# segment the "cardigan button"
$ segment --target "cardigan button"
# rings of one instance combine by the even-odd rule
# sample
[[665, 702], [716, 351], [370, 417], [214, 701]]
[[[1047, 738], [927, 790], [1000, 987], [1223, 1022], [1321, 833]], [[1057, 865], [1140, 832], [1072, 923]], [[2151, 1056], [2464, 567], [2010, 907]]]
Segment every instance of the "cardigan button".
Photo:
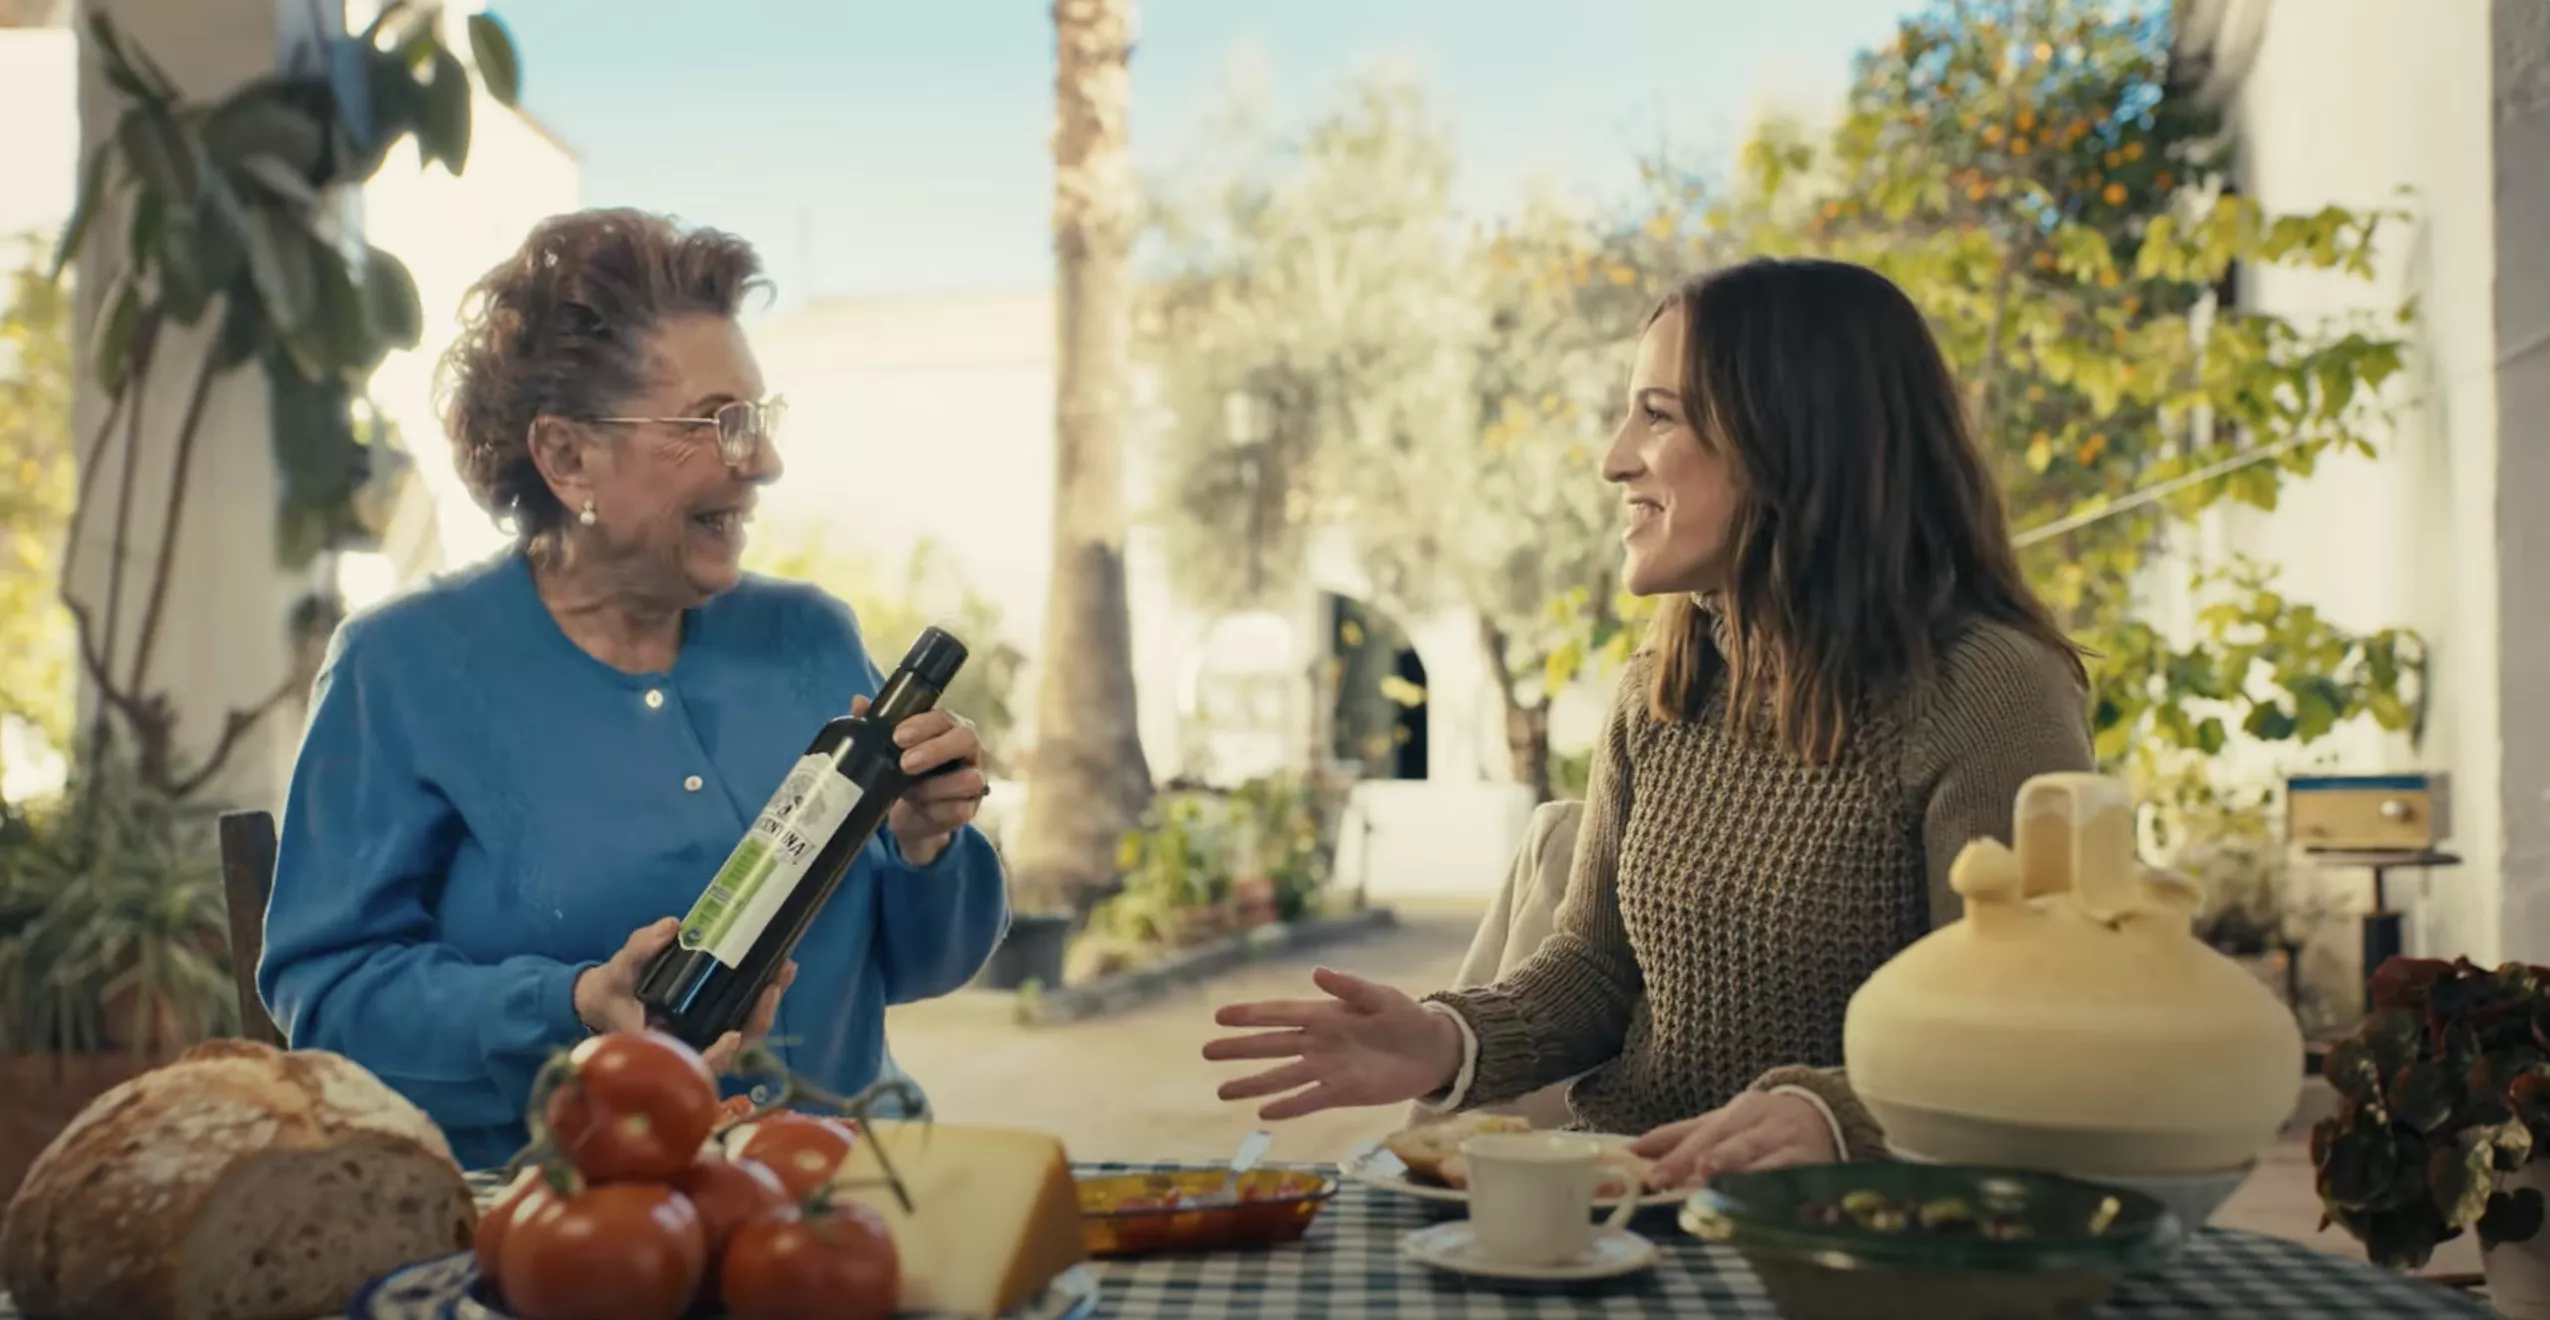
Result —
[[659, 709], [663, 706], [665, 698], [660, 690], [650, 690], [646, 692], [644, 696], [644, 703], [650, 709]]
[[683, 785], [686, 792], [699, 792], [704, 782], [701, 776], [693, 775], [685, 778]]

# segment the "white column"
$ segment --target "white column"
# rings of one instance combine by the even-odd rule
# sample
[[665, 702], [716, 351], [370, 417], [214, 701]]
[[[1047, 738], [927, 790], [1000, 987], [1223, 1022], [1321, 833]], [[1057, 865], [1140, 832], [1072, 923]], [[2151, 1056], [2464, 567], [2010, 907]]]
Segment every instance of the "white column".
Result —
[[2495, 0], [2492, 31], [2492, 139], [2495, 222], [2494, 299], [2497, 448], [2495, 506], [2498, 703], [2502, 752], [2496, 800], [2502, 824], [2502, 956], [2550, 963], [2550, 527], [2542, 513], [2550, 504], [2550, 8], [2532, 0]]
[[[169, 586], [140, 691], [165, 695], [176, 712], [180, 768], [193, 766], [219, 740], [228, 712], [257, 708], [285, 683], [291, 666], [285, 625], [305, 580], [276, 566], [275, 508], [278, 488], [264, 376], [253, 364], [214, 383], [189, 467]], [[110, 667], [119, 688], [127, 688], [168, 520], [175, 438], [209, 335], [189, 330], [163, 335], [140, 405], [139, 435], [118, 434], [89, 474], [73, 590], [105, 632], [109, 595], [117, 596]], [[214, 99], [251, 79], [271, 73], [328, 24], [344, 30], [341, 0], [88, 0], [161, 66], [187, 99]], [[221, 773], [204, 787], [203, 800], [243, 806], [272, 806], [298, 735], [298, 698], [283, 702], [238, 742]], [[124, 257], [127, 219], [111, 211], [100, 216], [78, 260], [77, 343], [90, 344], [103, 293]], [[124, 104], [83, 40], [78, 91], [81, 158], [113, 133]], [[109, 408], [84, 350], [73, 416], [84, 453]], [[125, 544], [114, 544], [118, 506], [130, 502]], [[94, 686], [83, 686], [84, 715], [98, 700]], [[120, 592], [110, 583], [110, 565], [123, 563]]]

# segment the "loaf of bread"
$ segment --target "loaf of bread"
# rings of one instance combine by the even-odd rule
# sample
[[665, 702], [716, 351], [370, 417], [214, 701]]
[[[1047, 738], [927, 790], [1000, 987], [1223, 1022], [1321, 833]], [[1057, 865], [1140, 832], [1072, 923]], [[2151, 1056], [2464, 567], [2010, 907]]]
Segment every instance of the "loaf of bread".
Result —
[[401, 1265], [470, 1247], [477, 1217], [471, 1192], [440, 1130], [418, 1109], [365, 1070], [340, 1055], [224, 1039], [198, 1046], [168, 1065], [123, 1083], [94, 1100], [34, 1161], [0, 1224], [0, 1281], [24, 1315], [45, 1320], [304, 1320], [343, 1312], [360, 1285]]

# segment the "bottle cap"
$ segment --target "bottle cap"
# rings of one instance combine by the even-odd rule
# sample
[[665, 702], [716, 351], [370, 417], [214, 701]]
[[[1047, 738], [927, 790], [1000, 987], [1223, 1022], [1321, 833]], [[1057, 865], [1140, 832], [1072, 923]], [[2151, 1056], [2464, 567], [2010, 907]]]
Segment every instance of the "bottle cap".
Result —
[[901, 667], [932, 687], [944, 691], [967, 660], [969, 654], [965, 645], [953, 635], [937, 627], [927, 627], [917, 637], [901, 663]]

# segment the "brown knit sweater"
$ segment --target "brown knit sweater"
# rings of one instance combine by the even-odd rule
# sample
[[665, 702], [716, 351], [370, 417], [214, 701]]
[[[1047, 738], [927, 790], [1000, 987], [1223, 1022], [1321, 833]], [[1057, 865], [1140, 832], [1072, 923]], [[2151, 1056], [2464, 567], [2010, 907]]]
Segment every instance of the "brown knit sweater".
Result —
[[1867, 703], [1841, 755], [1825, 767], [1805, 764], [1767, 736], [1731, 737], [1722, 724], [1723, 685], [1697, 720], [1666, 724], [1647, 713], [1648, 661], [1635, 658], [1623, 675], [1595, 755], [1569, 890], [1543, 949], [1495, 985], [1428, 996], [1458, 1012], [1477, 1042], [1474, 1074], [1460, 1106], [1495, 1104], [1590, 1069], [1568, 1093], [1579, 1126], [1630, 1135], [1714, 1109], [1747, 1088], [1800, 1085], [1826, 1100], [1854, 1159], [1881, 1153], [1882, 1136], [1839, 1072], [1846, 1003], [1862, 981], [1909, 943], [1962, 910], [1947, 878], [1955, 854], [1977, 835], [2008, 841], [2017, 789], [2035, 774], [2093, 769], [2085, 696], [2061, 655], [2004, 624], [1976, 623], [1944, 648], [1932, 679]]

